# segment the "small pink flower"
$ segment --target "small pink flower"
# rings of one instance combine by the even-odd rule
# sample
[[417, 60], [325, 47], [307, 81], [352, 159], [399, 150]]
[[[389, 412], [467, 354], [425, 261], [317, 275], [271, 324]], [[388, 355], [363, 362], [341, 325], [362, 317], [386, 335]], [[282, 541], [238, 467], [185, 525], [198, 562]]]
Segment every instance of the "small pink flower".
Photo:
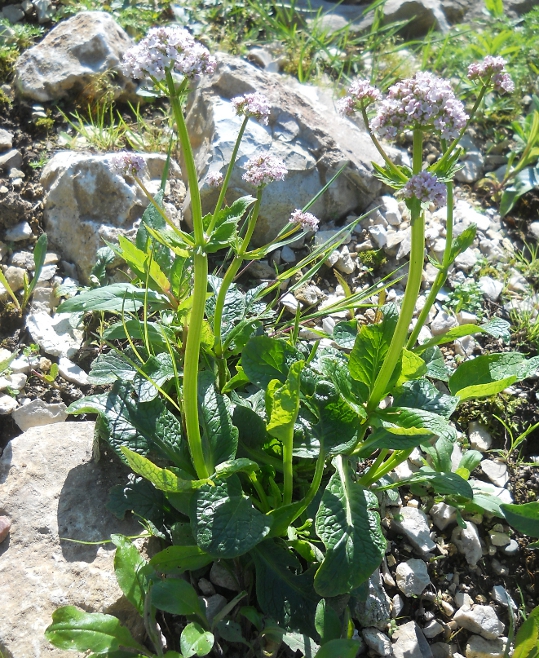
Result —
[[461, 102], [457, 100], [449, 82], [426, 72], [418, 72], [413, 78], [404, 80], [390, 87], [387, 98], [380, 103], [379, 110], [372, 123], [372, 127], [380, 137], [395, 138], [398, 133], [407, 129], [422, 128], [434, 128], [440, 135], [442, 139], [453, 139], [459, 136], [460, 131], [466, 124], [468, 117]]
[[216, 170], [207, 174], [206, 180], [207, 184], [212, 187], [216, 188], [221, 186], [223, 182], [224, 178], [222, 173]]
[[110, 168], [116, 173], [121, 175], [136, 176], [140, 176], [146, 168], [146, 164], [145, 160], [142, 156], [135, 153], [125, 152], [121, 152], [111, 156], [110, 161]]
[[215, 70], [216, 60], [203, 45], [196, 41], [186, 29], [178, 27], [159, 27], [150, 29], [146, 37], [125, 53], [122, 65], [122, 69], [125, 75], [137, 79], [149, 79], [164, 80], [166, 70], [173, 70], [187, 77], [193, 77], [203, 74], [211, 74]]
[[270, 114], [270, 108], [268, 100], [265, 96], [257, 92], [233, 98], [231, 102], [235, 106], [236, 114], [255, 118], [260, 121], [265, 125], [267, 125]]
[[267, 155], [256, 156], [247, 161], [245, 168], [245, 172], [242, 177], [245, 180], [258, 187], [278, 180], [283, 181], [288, 172], [283, 162], [276, 157]]
[[479, 80], [487, 83], [490, 81], [496, 91], [510, 93], [514, 92], [514, 84], [510, 76], [505, 70], [506, 60], [498, 56], [494, 57], [489, 55], [481, 62], [472, 63], [468, 68], [467, 78], [471, 80]]
[[436, 176], [427, 171], [423, 171], [412, 177], [405, 185], [400, 192], [404, 197], [409, 199], [414, 197], [424, 204], [433, 203], [437, 208], [446, 204], [446, 186], [438, 180]]
[[306, 212], [296, 209], [291, 215], [290, 222], [299, 224], [302, 228], [306, 230], [317, 231], [319, 227], [320, 220], [316, 217], [310, 213]]
[[336, 105], [339, 113], [348, 116], [352, 115], [355, 111], [372, 103], [380, 99], [381, 95], [380, 91], [374, 87], [366, 80], [355, 80], [348, 89], [348, 95], [338, 101]]

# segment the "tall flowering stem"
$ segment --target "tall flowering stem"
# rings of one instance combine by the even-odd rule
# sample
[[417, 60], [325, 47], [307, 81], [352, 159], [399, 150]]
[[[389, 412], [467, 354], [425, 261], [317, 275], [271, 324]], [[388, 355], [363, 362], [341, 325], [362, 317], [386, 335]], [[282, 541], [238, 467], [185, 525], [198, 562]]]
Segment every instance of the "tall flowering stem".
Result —
[[[387, 353], [371, 392], [367, 406], [367, 411], [373, 411], [384, 397], [389, 383], [407, 340], [409, 326], [412, 319], [420, 288], [422, 277], [424, 261], [425, 239], [425, 220], [419, 199], [414, 199], [412, 203], [411, 218], [411, 249], [408, 279], [397, 325]], [[417, 127], [413, 132], [413, 176], [421, 174], [422, 164], [423, 131]]]
[[177, 93], [170, 70], [166, 70], [166, 81], [180, 142], [182, 146], [189, 187], [194, 236], [193, 263], [194, 274], [193, 301], [189, 320], [185, 350], [183, 388], [184, 418], [190, 452], [197, 475], [201, 480], [210, 476], [204, 457], [200, 430], [198, 407], [198, 372], [200, 348], [208, 281], [208, 259], [204, 249], [205, 241], [202, 218], [202, 209], [196, 167], [179, 96], [187, 84], [186, 78]]

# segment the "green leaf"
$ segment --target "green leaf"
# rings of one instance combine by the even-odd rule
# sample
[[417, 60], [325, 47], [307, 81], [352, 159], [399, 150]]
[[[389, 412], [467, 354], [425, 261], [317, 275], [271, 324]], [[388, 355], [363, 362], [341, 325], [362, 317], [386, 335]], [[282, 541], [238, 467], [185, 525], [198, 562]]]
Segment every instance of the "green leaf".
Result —
[[100, 354], [92, 363], [89, 375], [89, 382], [93, 384], [101, 385], [115, 382], [117, 380], [132, 381], [136, 374], [136, 369], [131, 365], [125, 361], [121, 354], [112, 351], [105, 354]]
[[137, 372], [133, 381], [133, 387], [138, 398], [139, 403], [151, 401], [159, 395], [159, 389], [175, 377], [175, 372], [170, 354], [162, 352], [156, 356], [151, 356], [140, 368], [140, 372]]
[[474, 240], [476, 235], [477, 228], [476, 224], [472, 224], [461, 233], [453, 239], [451, 248], [450, 261], [452, 262], [462, 253], [472, 246]]
[[453, 443], [456, 441], [457, 435], [455, 428], [449, 423], [447, 419], [434, 413], [420, 409], [393, 406], [386, 409], [378, 409], [372, 417], [373, 424], [380, 422], [383, 428], [390, 433], [402, 436], [421, 435], [434, 435], [445, 438]]
[[246, 458], [241, 458], [237, 459], [231, 460], [222, 463], [215, 467], [215, 475], [220, 478], [227, 478], [234, 474], [241, 472], [249, 474], [257, 471], [260, 469], [259, 465], [255, 462]]
[[180, 575], [186, 571], [197, 570], [213, 562], [213, 558], [206, 553], [195, 544], [194, 545], [170, 546], [154, 555], [150, 561], [150, 565], [157, 571], [167, 574], [173, 574]]
[[300, 651], [302, 656], [309, 658], [316, 656], [320, 648], [311, 638], [304, 634], [294, 633], [284, 633], [281, 640], [294, 652]]
[[121, 625], [118, 619], [110, 615], [98, 613], [88, 613], [80, 610], [73, 606], [66, 606], [58, 609], [52, 614], [53, 623], [45, 630], [45, 637], [57, 648], [67, 650], [85, 651], [90, 650], [100, 654], [118, 650], [122, 648], [132, 648], [145, 653], [145, 649], [133, 639], [128, 629]]
[[143, 306], [146, 299], [149, 306], [156, 308], [164, 308], [170, 306], [168, 299], [163, 295], [154, 291], [140, 289], [129, 283], [116, 283], [101, 288], [85, 291], [65, 301], [57, 308], [57, 312], [66, 313], [73, 313], [93, 311], [101, 311], [135, 313]]
[[140, 280], [144, 284], [146, 284], [151, 288], [158, 291], [166, 292], [170, 291], [171, 285], [167, 277], [161, 269], [159, 265], [153, 258], [153, 254], [142, 251], [136, 247], [133, 243], [124, 236], [118, 236], [119, 247], [108, 244], [127, 264]]
[[164, 580], [156, 582], [151, 589], [151, 603], [157, 608], [173, 614], [187, 616], [195, 615], [203, 619], [205, 618], [197, 593], [193, 587], [184, 579], [170, 577]]
[[[166, 223], [160, 212], [155, 207], [153, 203], [149, 203], [144, 212], [136, 235], [136, 247], [144, 252], [147, 251], [151, 238], [147, 227], [159, 231], [166, 228]], [[153, 258], [159, 265], [164, 272], [168, 274], [170, 270], [171, 262], [170, 252], [168, 248], [163, 245], [158, 243], [153, 243]], [[155, 203], [161, 208], [163, 208], [163, 202], [164, 190], [159, 190], [154, 197]]]
[[317, 354], [316, 365], [318, 369], [322, 372], [325, 378], [332, 382], [349, 406], [362, 418], [366, 417], [365, 409], [362, 403], [367, 400], [369, 392], [367, 386], [363, 383], [355, 380], [350, 377], [348, 361], [342, 353], [335, 350], [325, 348]]
[[483, 325], [465, 324], [451, 329], [444, 334], [436, 336], [426, 342], [415, 348], [415, 352], [421, 353], [430, 347], [453, 342], [458, 339], [470, 335], [474, 335], [480, 333], [485, 333], [505, 340], [510, 337], [509, 330], [510, 324], [499, 318], [495, 318]]
[[162, 492], [158, 490], [147, 480], [130, 472], [126, 485], [116, 485], [110, 489], [106, 507], [111, 512], [119, 519], [124, 519], [126, 511], [131, 511], [150, 521], [155, 525], [159, 527], [162, 525], [164, 518], [165, 499]]
[[423, 358], [427, 366], [427, 371], [426, 375], [431, 378], [446, 382], [449, 380], [450, 372], [445, 363], [443, 355], [438, 347], [434, 346], [426, 350], [422, 355]]
[[244, 644], [249, 647], [251, 646], [244, 638], [240, 624], [229, 619], [219, 621], [215, 626], [215, 629], [221, 638], [228, 642]]
[[267, 404], [268, 412], [267, 433], [284, 443], [293, 431], [294, 425], [299, 411], [300, 375], [304, 365], [304, 361], [298, 361], [291, 365], [285, 383], [281, 386], [278, 385], [278, 380], [273, 380], [277, 385], [272, 390], [271, 383], [268, 388], [267, 395]]
[[315, 520], [316, 530], [326, 549], [325, 558], [316, 574], [314, 584], [317, 593], [325, 597], [331, 597], [349, 593], [363, 582], [368, 579], [381, 562], [385, 553], [386, 542], [381, 530], [379, 514], [375, 511], [378, 505], [377, 496], [353, 481], [349, 465], [342, 460], [338, 469], [331, 478], [323, 494]]
[[99, 413], [102, 419], [107, 441], [110, 446], [125, 463], [127, 461], [121, 447], [125, 447], [144, 456], [152, 449], [185, 470], [190, 471], [192, 467], [183, 441], [180, 422], [165, 406], [161, 399], [157, 398], [149, 402], [138, 402], [133, 395], [133, 389], [130, 384], [116, 381], [109, 393], [86, 397], [71, 404], [68, 413]]
[[539, 537], [539, 501], [519, 505], [517, 504], [503, 504], [500, 506], [508, 523], [518, 531], [530, 537]]
[[468, 482], [457, 474], [452, 472], [443, 472], [429, 471], [425, 466], [405, 480], [409, 484], [417, 483], [426, 483], [430, 484], [436, 493], [447, 495], [457, 495], [471, 500], [474, 496], [472, 488]]
[[323, 645], [332, 640], [339, 639], [341, 635], [341, 622], [337, 613], [328, 603], [326, 599], [321, 599], [318, 604], [315, 616], [315, 626], [317, 631], [320, 636], [322, 645]]
[[[236, 228], [238, 223], [244, 215], [246, 210], [257, 200], [249, 195], [238, 199], [230, 206], [220, 210], [217, 216], [213, 233], [205, 246], [206, 253], [213, 253], [230, 245], [232, 237], [236, 235]], [[202, 219], [207, 229], [213, 216], [209, 214]]]
[[360, 424], [360, 417], [344, 400], [332, 384], [322, 381], [317, 384], [312, 400], [318, 409], [319, 421], [312, 427], [312, 432], [324, 448], [326, 454], [333, 455], [345, 452], [352, 447], [356, 440]]
[[406, 382], [401, 386], [393, 391], [393, 404], [397, 407], [404, 407], [420, 409], [437, 414], [445, 418], [449, 419], [452, 414], [458, 406], [459, 398], [447, 395], [441, 392], [429, 381], [424, 379]]
[[[117, 340], [125, 340], [128, 336], [134, 340], [144, 340], [147, 330], [148, 339], [152, 346], [158, 351], [164, 351], [168, 350], [167, 339], [170, 344], [174, 344], [176, 340], [175, 332], [170, 328], [158, 322], [146, 322], [136, 319], [128, 319], [124, 322], [119, 322], [112, 325], [103, 332], [103, 338], [108, 341]], [[91, 367], [95, 364], [95, 360]]]
[[396, 435], [389, 432], [383, 428], [376, 428], [361, 445], [357, 453], [358, 457], [365, 459], [369, 458], [375, 450], [383, 449], [400, 450], [404, 450], [422, 445], [432, 440], [432, 434], [406, 435]]
[[512, 654], [513, 658], [536, 658], [539, 654], [539, 606], [536, 606], [521, 626], [515, 638], [515, 646]]
[[167, 469], [158, 467], [146, 458], [122, 445], [121, 450], [128, 464], [135, 472], [150, 481], [157, 489], [167, 492], [188, 492], [204, 486], [206, 480], [192, 480], [181, 477], [174, 471]]
[[43, 233], [36, 242], [34, 246], [33, 258], [34, 262], [34, 275], [25, 293], [24, 301], [26, 302], [31, 296], [39, 280], [42, 271], [46, 256], [48, 242], [47, 235]]
[[358, 327], [356, 319], [349, 321], [343, 321], [336, 324], [333, 330], [333, 339], [340, 347], [351, 350], [354, 346], [356, 338], [358, 334]]
[[214, 638], [213, 634], [203, 629], [199, 624], [191, 622], [183, 630], [180, 637], [180, 646], [184, 658], [189, 658], [192, 656], [206, 656], [212, 649], [214, 642]]
[[301, 563], [281, 540], [273, 539], [264, 542], [251, 551], [256, 571], [256, 586], [257, 600], [263, 612], [286, 629], [300, 632], [312, 637], [316, 634], [313, 622], [319, 598], [313, 590], [314, 568], [301, 574]]
[[270, 530], [271, 520], [254, 508], [249, 498], [243, 494], [240, 481], [236, 474], [223, 481], [218, 481], [216, 485], [205, 484], [194, 494], [191, 503], [191, 525], [194, 537], [199, 547], [215, 558], [233, 558], [245, 554], [264, 539]]
[[118, 584], [127, 599], [137, 610], [142, 617], [144, 613], [144, 603], [146, 594], [148, 590], [148, 564], [140, 554], [139, 550], [132, 542], [122, 535], [112, 534], [110, 538], [117, 548], [114, 560], [114, 568]]
[[352, 378], [367, 385], [371, 392], [386, 355], [393, 335], [398, 318], [397, 312], [392, 309], [385, 313], [383, 321], [377, 324], [369, 325], [363, 325], [357, 337], [350, 356], [349, 368]]
[[526, 360], [525, 356], [518, 352], [507, 352], [507, 353], [483, 355], [461, 364], [449, 379], [449, 388], [452, 394], [458, 396], [462, 401], [473, 398], [490, 396], [500, 392], [512, 384], [535, 374], [539, 367], [539, 356]]
[[356, 640], [340, 639], [334, 639], [321, 647], [320, 651], [316, 654], [317, 658], [355, 658], [361, 645]]
[[284, 384], [291, 364], [301, 359], [302, 355], [286, 341], [270, 338], [266, 336], [257, 336], [249, 340], [242, 354], [241, 364], [247, 377], [253, 383], [263, 389], [267, 388], [270, 381], [276, 379]]
[[215, 386], [213, 373], [205, 371], [199, 374], [198, 390], [199, 414], [202, 431], [202, 438], [206, 464], [210, 472], [214, 471], [217, 465], [234, 459], [237, 450], [239, 430], [233, 425], [230, 415], [231, 409], [230, 400], [218, 392]]
[[405, 382], [412, 380], [416, 380], [425, 375], [427, 371], [427, 367], [423, 359], [409, 350], [403, 349], [402, 352], [402, 363], [400, 376], [396, 383], [397, 386], [401, 385]]

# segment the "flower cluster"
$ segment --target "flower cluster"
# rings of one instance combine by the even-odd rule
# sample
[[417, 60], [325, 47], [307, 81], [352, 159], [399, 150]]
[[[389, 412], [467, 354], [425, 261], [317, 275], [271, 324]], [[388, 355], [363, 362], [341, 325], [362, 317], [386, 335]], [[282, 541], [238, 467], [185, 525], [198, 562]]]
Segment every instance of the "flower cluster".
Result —
[[374, 87], [366, 80], [355, 80], [348, 89], [348, 95], [337, 102], [337, 110], [342, 114], [348, 116], [352, 115], [359, 108], [364, 107], [380, 99], [381, 95], [380, 91]]
[[259, 155], [248, 160], [245, 166], [245, 172], [242, 177], [246, 181], [258, 187], [279, 180], [283, 181], [288, 172], [282, 160], [270, 155]]
[[267, 97], [257, 92], [233, 98], [231, 102], [235, 106], [236, 114], [255, 118], [267, 126], [270, 113], [270, 108]]
[[224, 178], [222, 173], [216, 170], [215, 171], [209, 172], [206, 178], [206, 181], [209, 186], [217, 188], [221, 186], [223, 182]]
[[423, 171], [418, 174], [413, 176], [405, 185], [400, 192], [405, 198], [410, 198], [414, 197], [422, 203], [428, 204], [433, 203], [437, 208], [446, 204], [446, 186], [438, 180], [436, 176], [427, 171]]
[[205, 73], [212, 73], [215, 69], [216, 61], [202, 44], [198, 43], [186, 29], [177, 27], [159, 27], [150, 29], [145, 38], [125, 53], [122, 66], [123, 73], [131, 78], [163, 80], [165, 76], [165, 71], [172, 70], [187, 77], [191, 77]]
[[496, 57], [488, 55], [482, 62], [475, 62], [468, 67], [468, 72], [467, 77], [471, 80], [491, 80], [495, 90], [501, 92], [512, 93], [514, 90], [514, 82], [505, 70], [506, 60], [498, 56]]
[[110, 167], [113, 172], [123, 175], [134, 176], [140, 176], [146, 168], [146, 163], [144, 158], [140, 155], [128, 152], [121, 152], [111, 156], [110, 161]]
[[306, 212], [296, 209], [291, 215], [289, 222], [298, 224], [305, 230], [317, 231], [319, 227], [320, 220], [316, 217], [310, 213]]
[[408, 129], [432, 127], [439, 132], [442, 139], [453, 139], [458, 137], [460, 131], [466, 124], [468, 117], [464, 110], [464, 106], [455, 96], [449, 82], [426, 72], [418, 72], [413, 78], [404, 80], [392, 86], [388, 91], [388, 97], [382, 101], [377, 115], [371, 125], [380, 137], [395, 138], [399, 132]]

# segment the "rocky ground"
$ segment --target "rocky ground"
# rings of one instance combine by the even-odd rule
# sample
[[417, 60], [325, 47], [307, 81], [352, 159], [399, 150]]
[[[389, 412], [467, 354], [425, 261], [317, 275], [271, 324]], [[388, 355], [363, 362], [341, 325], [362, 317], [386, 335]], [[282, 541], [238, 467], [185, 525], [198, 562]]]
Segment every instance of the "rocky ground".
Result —
[[[95, 390], [88, 378], [89, 366], [101, 348], [94, 335], [98, 328], [82, 318], [78, 324], [52, 314], [59, 301], [89, 281], [91, 265], [101, 238], [79, 243], [80, 257], [74, 248], [76, 235], [96, 225], [109, 227], [107, 237], [120, 232], [104, 203], [95, 216], [81, 210], [81, 196], [72, 183], [83, 171], [101, 172], [103, 156], [83, 150], [65, 160], [61, 133], [70, 129], [61, 113], [82, 105], [77, 90], [55, 104], [17, 95], [10, 75], [2, 88], [0, 147], [0, 263], [10, 285], [17, 293], [33, 275], [33, 245], [44, 230], [52, 238], [40, 279], [27, 309], [21, 314], [0, 285], [0, 449], [5, 467], [18, 445], [27, 445], [22, 432], [66, 420], [65, 409], [71, 402]], [[395, 656], [491, 658], [503, 655], [505, 640], [522, 607], [529, 611], [539, 603], [536, 553], [526, 547], [529, 540], [488, 515], [469, 515], [466, 530], [457, 525], [454, 510], [432, 499], [404, 492], [401, 500], [385, 500], [385, 526], [390, 546], [381, 570], [371, 580], [368, 600], [354, 612], [369, 655]], [[315, 240], [322, 240], [356, 217], [353, 210], [371, 211], [354, 229], [346, 243], [331, 255], [315, 280], [281, 299], [290, 313], [300, 304], [305, 308], [322, 308], [344, 297], [341, 276], [352, 291], [367, 288], [404, 263], [409, 253], [409, 220], [405, 207], [382, 189], [366, 163], [373, 156], [340, 146], [340, 140], [355, 139], [367, 144], [364, 131], [344, 119], [322, 118], [318, 107], [330, 112], [332, 101], [324, 90], [303, 89], [288, 79], [277, 79], [260, 67], [247, 70], [244, 61], [223, 57], [226, 74], [198, 90], [191, 101], [191, 125], [201, 129], [216, 152], [231, 139], [218, 120], [226, 115], [228, 98], [240, 92], [246, 74], [255, 88], [273, 97], [272, 139], [279, 139], [298, 162], [291, 187], [310, 192], [315, 166], [329, 170], [346, 155], [351, 164], [337, 193], [324, 199], [316, 213], [325, 221]], [[422, 336], [441, 334], [459, 324], [482, 321], [494, 316], [509, 319], [511, 313], [537, 312], [537, 301], [532, 268], [522, 268], [514, 253], [539, 237], [539, 195], [532, 193], [523, 198], [508, 217], [501, 219], [491, 198], [473, 184], [506, 160], [483, 154], [481, 134], [467, 135], [465, 167], [457, 183], [456, 234], [474, 222], [479, 229], [473, 247], [459, 257]], [[515, 432], [539, 421], [537, 379], [507, 390], [498, 400], [464, 407], [456, 421], [463, 440], [485, 456], [474, 477], [492, 485], [505, 501], [521, 503], [537, 499], [539, 491], [539, 432], [532, 432], [520, 449], [507, 456], [509, 436], [495, 415], [511, 422]], [[271, 260], [253, 266], [242, 281], [246, 286], [273, 276], [275, 266], [282, 269], [299, 261], [308, 248], [302, 244], [272, 253]], [[509, 349], [497, 341], [465, 337], [444, 351], [453, 362], [492, 350]], [[443, 253], [445, 233], [441, 212], [428, 215], [427, 246], [432, 256]], [[208, 573], [198, 584], [203, 595], [228, 600], [232, 595], [216, 573]], [[178, 167], [172, 174], [166, 198], [170, 211], [180, 208], [185, 192]], [[313, 339], [313, 330], [331, 334], [334, 324], [346, 315], [341, 313], [304, 325], [302, 336]], [[132, 215], [139, 218], [144, 202], [127, 186], [113, 189], [113, 194], [130, 200]], [[74, 216], [65, 217], [56, 209], [71, 197], [79, 204]], [[534, 355], [535, 346], [517, 334], [510, 345]], [[453, 303], [471, 281], [477, 286], [461, 309]], [[270, 235], [277, 225], [268, 205], [262, 224]], [[402, 465], [401, 475], [419, 468], [419, 452]], [[201, 171], [201, 179], [225, 165], [215, 157]], [[394, 153], [403, 161], [408, 157], [410, 144], [405, 139]], [[255, 130], [249, 137], [257, 147], [270, 137]], [[7, 540], [0, 546], [0, 562], [11, 559]], [[68, 239], [63, 222], [81, 222]], [[433, 281], [435, 270], [427, 266], [423, 290]], [[203, 127], [197, 122], [201, 107], [211, 119]], [[397, 284], [387, 298], [396, 301], [403, 291]], [[134, 120], [127, 105], [117, 105], [127, 120]], [[158, 119], [160, 110], [147, 108], [147, 117]], [[9, 510], [9, 498], [0, 499], [0, 511]], [[36, 21], [38, 17], [33, 9], [23, 20]], [[80, 443], [88, 460], [88, 437]], [[294, 208], [303, 205], [289, 190]], [[9, 646], [0, 631], [0, 650]], [[6, 474], [7, 492], [16, 490]], [[206, 186], [206, 201], [211, 203], [211, 190]], [[157, 163], [153, 182], [161, 177]]]

